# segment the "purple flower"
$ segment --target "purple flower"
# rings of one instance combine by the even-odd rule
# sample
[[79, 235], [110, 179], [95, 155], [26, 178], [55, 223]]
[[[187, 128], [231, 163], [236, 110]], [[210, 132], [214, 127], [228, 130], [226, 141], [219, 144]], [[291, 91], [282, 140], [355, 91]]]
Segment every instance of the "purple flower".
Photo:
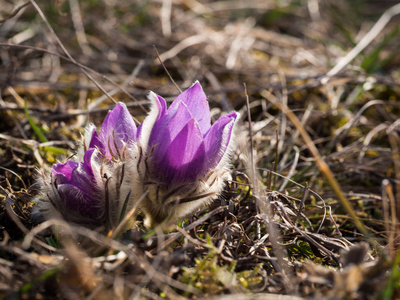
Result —
[[50, 172], [43, 172], [39, 180], [43, 187], [43, 192], [38, 202], [36, 213], [46, 218], [55, 217], [61, 217], [66, 220], [92, 227], [97, 227], [104, 224], [109, 230], [118, 222], [125, 200], [130, 195], [128, 209], [132, 204], [133, 200], [137, 195], [132, 190], [137, 183], [136, 174], [128, 166], [133, 164], [138, 158], [138, 149], [136, 145], [137, 129], [132, 117], [123, 103], [118, 103], [114, 109], [110, 111], [104, 121], [99, 136], [93, 124], [87, 127], [76, 160], [69, 160], [64, 163], [55, 164]]
[[65, 163], [59, 163], [53, 166], [48, 183], [50, 185], [47, 194], [50, 202], [56, 210], [72, 221], [76, 218], [80, 219], [84, 223], [88, 222], [93, 223], [101, 222], [102, 212], [102, 182], [97, 182], [93, 172], [92, 163], [93, 156], [97, 150], [92, 148], [85, 153], [83, 162], [78, 162], [69, 160]]
[[147, 215], [151, 224], [160, 222], [168, 216], [177, 217], [183, 217], [218, 195], [222, 190], [225, 180], [229, 180], [229, 155], [232, 144], [233, 128], [239, 114], [234, 112], [221, 117], [211, 126], [211, 120], [208, 102], [200, 84], [196, 82], [193, 86], [182, 93], [175, 99], [168, 109], [165, 100], [152, 92], [149, 97], [152, 102], [152, 110], [141, 126], [141, 145], [145, 145], [149, 157], [146, 176], [150, 179], [148, 201], [143, 208]]
[[97, 133], [94, 126], [87, 126], [84, 144], [85, 145], [84, 150], [92, 148], [97, 148], [108, 160], [121, 158], [126, 150], [126, 148], [134, 145], [137, 139], [138, 131], [133, 119], [124, 103], [119, 102], [113, 110], [109, 111], [103, 122], [99, 136]]
[[220, 117], [212, 126], [208, 102], [200, 85], [197, 81], [192, 87], [180, 94], [168, 108], [163, 98], [151, 92], [149, 97], [152, 104], [151, 111], [142, 124], [137, 128], [132, 117], [123, 103], [118, 103], [114, 109], [108, 113], [98, 134], [93, 124], [87, 127], [76, 157], [72, 160], [54, 165], [51, 171], [43, 171], [39, 181], [42, 186], [42, 193], [37, 202], [35, 214], [44, 218], [57, 217], [90, 227], [104, 225], [106, 229], [111, 229], [119, 222], [125, 203], [128, 210], [147, 191], [147, 197], [140, 205], [146, 216], [146, 225], [151, 226], [161, 222], [168, 217], [182, 218], [214, 199], [221, 193], [225, 182], [231, 178], [229, 158], [233, 145], [233, 129], [239, 114], [235, 112]]

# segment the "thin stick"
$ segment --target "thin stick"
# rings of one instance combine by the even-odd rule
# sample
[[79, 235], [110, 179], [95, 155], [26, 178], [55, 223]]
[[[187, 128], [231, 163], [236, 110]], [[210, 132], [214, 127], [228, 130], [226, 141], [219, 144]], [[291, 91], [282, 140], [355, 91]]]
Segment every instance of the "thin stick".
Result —
[[77, 41], [84, 54], [89, 56], [93, 53], [92, 49], [91, 49], [88, 41], [86, 35], [79, 4], [78, 0], [69, 0], [71, 15], [72, 20], [76, 33]]
[[160, 55], [160, 60], [164, 62], [168, 59], [170, 59], [174, 57], [180, 53], [183, 50], [191, 46], [201, 43], [205, 42], [207, 39], [207, 37], [203, 35], [195, 35], [187, 38], [183, 40], [169, 50], [165, 52]]
[[[396, 203], [392, 187], [390, 183], [386, 178], [382, 182], [382, 200], [384, 217], [384, 221], [385, 227], [387, 234], [387, 242], [389, 250], [389, 254], [393, 259], [395, 251], [394, 244], [394, 240], [396, 233], [397, 226], [396, 209]], [[389, 215], [390, 213], [391, 220], [389, 220]], [[387, 200], [391, 206], [388, 206]]]
[[0, 166], [0, 169], [4, 170], [12, 174], [18, 178], [22, 183], [24, 187], [25, 191], [27, 188], [27, 187], [23, 179], [15, 172], [7, 168]]
[[[278, 169], [279, 153], [279, 144], [280, 142], [278, 130], [276, 130], [276, 139], [275, 156], [275, 160], [274, 171], [276, 174]], [[276, 187], [276, 181], [277, 177], [275, 175], [274, 177], [273, 186], [274, 190]]]
[[172, 4], [172, 0], [164, 0], [162, 1], [161, 18], [161, 24], [163, 35], [166, 37], [170, 37], [172, 32], [171, 27], [171, 16]]
[[[129, 76], [126, 78], [122, 84], [110, 91], [110, 93], [109, 93], [111, 96], [117, 93], [120, 88], [125, 88], [138, 74], [144, 65], [144, 61], [140, 60]], [[92, 102], [88, 105], [88, 110], [90, 111], [94, 108], [98, 106], [106, 99], [106, 95], [102, 95], [102, 96], [98, 98]], [[136, 100], [138, 104], [143, 111], [147, 112], [147, 111], [140, 102]]]
[[22, 9], [30, 4], [29, 0], [28, 2], [26, 2], [15, 8], [9, 15], [2, 19], [0, 19], [0, 25], [3, 24], [3, 23], [17, 15]]
[[161, 59], [158, 51], [156, 45], [153, 45], [156, 55], [164, 69], [168, 75], [170, 79], [175, 86], [178, 90], [181, 94], [182, 92], [182, 91], [173, 79], [166, 67]]
[[249, 97], [247, 92], [247, 88], [245, 83], [243, 83], [245, 91], [246, 100], [246, 104], [248, 121], [248, 125], [250, 144], [250, 148], [251, 166], [251, 170], [253, 182], [253, 189], [257, 194], [258, 192], [258, 186], [256, 177], [255, 162], [254, 158], [252, 130], [251, 118], [249, 102]]
[[[258, 195], [259, 195], [258, 178], [256, 177], [256, 173], [253, 144], [252, 132], [251, 117], [249, 101], [249, 97], [247, 91], [247, 87], [245, 83], [243, 83], [245, 91], [246, 101], [247, 114], [249, 127], [250, 150], [251, 164], [251, 176], [253, 191], [253, 195], [255, 196], [257, 213], [260, 213], [260, 203], [257, 203], [260, 201]], [[256, 233], [259, 239], [261, 236], [261, 231], [260, 224], [261, 223], [257, 222]]]
[[293, 221], [293, 225], [294, 224], [296, 223], [298, 219], [301, 214], [302, 209], [303, 211], [305, 200], [307, 199], [309, 190], [308, 189], [308, 184], [306, 181], [304, 188], [303, 194], [301, 200], [299, 208], [295, 218]]

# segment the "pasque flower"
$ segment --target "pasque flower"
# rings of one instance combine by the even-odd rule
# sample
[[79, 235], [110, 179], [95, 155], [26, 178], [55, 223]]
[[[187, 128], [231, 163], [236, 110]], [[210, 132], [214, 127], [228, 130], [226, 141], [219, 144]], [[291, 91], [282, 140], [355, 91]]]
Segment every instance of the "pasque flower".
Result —
[[64, 163], [57, 163], [50, 171], [42, 171], [39, 177], [39, 182], [42, 186], [42, 191], [33, 215], [46, 218], [57, 217], [93, 228], [105, 225], [105, 229], [112, 229], [120, 219], [124, 206], [128, 209], [143, 195], [147, 195], [140, 205], [146, 216], [146, 226], [154, 226], [169, 217], [175, 219], [185, 217], [217, 197], [230, 177], [229, 157], [233, 146], [233, 129], [239, 114], [235, 112], [222, 116], [212, 126], [208, 101], [200, 85], [197, 81], [194, 85], [179, 95], [168, 108], [165, 99], [151, 92], [149, 96], [152, 106], [149, 114], [141, 125], [137, 128], [132, 117], [123, 103], [118, 103], [114, 109], [108, 114], [103, 123], [99, 135], [93, 124], [87, 127], [76, 157]]
[[149, 192], [147, 201], [143, 202], [142, 208], [147, 216], [147, 222], [150, 226], [162, 222], [166, 217], [182, 218], [217, 197], [224, 187], [224, 182], [230, 179], [230, 170], [229, 157], [233, 142], [233, 128], [239, 114], [235, 112], [230, 113], [221, 117], [211, 126], [210, 109], [205, 95], [200, 84], [197, 81], [194, 85], [179, 95], [167, 109], [166, 101], [161, 97], [151, 92], [149, 98], [152, 103], [151, 111], [139, 129], [140, 133], [139, 141], [147, 155], [144, 164], [140, 172], [142, 181]]
[[139, 159], [139, 154], [137, 145], [138, 131], [133, 119], [126, 107], [123, 103], [118, 103], [114, 109], [109, 112], [102, 125], [99, 135], [93, 125], [89, 125], [86, 129], [81, 145], [75, 160], [69, 160], [64, 163], [55, 164], [50, 171], [43, 171], [39, 176], [39, 182], [43, 188], [34, 215], [45, 218], [60, 217], [66, 220], [92, 227], [106, 226], [106, 230], [112, 228], [119, 220], [125, 201], [128, 201], [128, 208], [138, 196], [135, 191], [140, 189], [136, 188], [138, 175], [129, 166]]

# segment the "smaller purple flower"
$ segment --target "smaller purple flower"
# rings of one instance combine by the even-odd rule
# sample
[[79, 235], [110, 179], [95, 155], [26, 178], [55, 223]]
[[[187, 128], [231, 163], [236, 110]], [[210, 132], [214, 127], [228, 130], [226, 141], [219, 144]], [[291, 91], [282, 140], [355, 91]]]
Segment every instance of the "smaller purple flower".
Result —
[[60, 163], [53, 166], [52, 170], [52, 174], [54, 185], [58, 192], [62, 205], [68, 210], [77, 211], [82, 216], [86, 218], [99, 219], [101, 216], [98, 209], [100, 205], [99, 201], [99, 197], [101, 194], [101, 189], [94, 183], [95, 179], [91, 165], [91, 159], [95, 150], [96, 149], [89, 149], [85, 154], [84, 161], [79, 163], [70, 160], [65, 163]]
[[106, 146], [106, 158], [109, 159], [120, 156], [123, 152], [124, 145], [130, 145], [136, 141], [137, 137], [137, 128], [133, 119], [131, 115], [128, 110], [124, 104], [120, 102], [116, 106], [113, 110], [109, 112], [104, 121], [102, 125], [100, 135], [100, 139]]
[[147, 167], [148, 171], [146, 175], [149, 179], [149, 201], [144, 204], [143, 210], [147, 213], [150, 224], [158, 223], [169, 216], [180, 218], [185, 216], [217, 196], [223, 189], [224, 181], [229, 180], [229, 155], [233, 142], [233, 128], [239, 115], [236, 111], [221, 117], [212, 125], [208, 101], [200, 85], [197, 81], [193, 86], [182, 93], [175, 99], [168, 109], [165, 100], [152, 92], [149, 97], [152, 102], [152, 110], [142, 125], [140, 141], [142, 145], [147, 145], [146, 149], [149, 157]]
[[134, 121], [125, 104], [120, 102], [119, 101], [113, 110], [109, 111], [101, 127], [100, 135], [98, 135], [94, 126], [90, 124], [86, 129], [86, 133], [84, 138], [83, 147], [84, 151], [91, 148], [97, 148], [108, 160], [121, 158], [126, 150], [126, 147], [132, 147], [135, 143], [138, 137], [138, 131]]
[[102, 125], [99, 136], [93, 124], [87, 127], [76, 160], [69, 160], [64, 163], [55, 164], [50, 172], [43, 171], [39, 181], [43, 187], [43, 192], [38, 202], [35, 213], [45, 218], [60, 217], [68, 221], [92, 227], [106, 226], [106, 229], [110, 229], [117, 224], [126, 199], [131, 194], [127, 208], [131, 206], [136, 193], [131, 191], [137, 183], [136, 174], [126, 166], [131, 165], [138, 156], [138, 149], [136, 145], [137, 129], [132, 117], [123, 103], [118, 103], [114, 109], [108, 113]]

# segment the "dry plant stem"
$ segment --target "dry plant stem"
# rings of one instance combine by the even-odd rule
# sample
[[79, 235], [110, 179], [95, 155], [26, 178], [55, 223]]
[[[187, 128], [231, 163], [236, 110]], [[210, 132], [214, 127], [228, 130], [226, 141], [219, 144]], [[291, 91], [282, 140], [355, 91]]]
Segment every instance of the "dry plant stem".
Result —
[[[46, 17], [43, 12], [34, 0], [29, 0], [30, 2], [35, 8], [45, 23], [52, 35], [67, 57], [72, 61], [76, 63], [76, 60], [71, 56], [58, 37], [49, 23]], [[103, 93], [107, 95], [108, 98], [116, 104], [118, 102], [114, 99], [113, 99], [111, 95], [109, 95], [107, 91], [103, 89], [99, 83], [83, 68], [81, 68], [82, 72], [100, 89]]]
[[[277, 99], [272, 103], [275, 105], [284, 113], [285, 113], [300, 133], [305, 142], [307, 147], [312, 154], [315, 160], [317, 166], [320, 171], [327, 179], [329, 184], [338, 198], [341, 203], [347, 212], [353, 220], [356, 226], [361, 233], [366, 236], [372, 246], [378, 250], [379, 250], [377, 242], [373, 240], [367, 229], [362, 222], [358, 217], [353, 208], [351, 204], [344, 195], [338, 183], [329, 167], [323, 159], [308, 133], [306, 131], [297, 117], [288, 107]], [[271, 97], [265, 98], [270, 102]]]
[[381, 100], [371, 100], [366, 103], [357, 113], [354, 117], [351, 122], [348, 122], [345, 126], [341, 127], [342, 131], [335, 136], [329, 144], [328, 143], [327, 149], [332, 149], [337, 143], [341, 141], [343, 137], [345, 137], [351, 128], [357, 123], [364, 112], [369, 108], [375, 105], [385, 105], [385, 102]]
[[253, 189], [257, 194], [258, 192], [258, 182], [256, 177], [255, 162], [254, 156], [253, 141], [252, 133], [251, 116], [250, 110], [249, 97], [247, 91], [246, 84], [244, 83], [245, 94], [246, 98], [246, 104], [248, 121], [249, 129], [248, 127], [249, 133], [250, 143], [250, 147], [251, 167], [251, 176], [253, 180]]
[[0, 19], [0, 25], [4, 23], [6, 21], [12, 18], [18, 14], [23, 8], [27, 7], [30, 3], [29, 1], [27, 2], [26, 2], [15, 8], [11, 13], [11, 14], [4, 18], [5, 19]]
[[[244, 86], [246, 98], [246, 105], [247, 113], [249, 128], [250, 148], [251, 164], [251, 178], [253, 183], [252, 184], [253, 193], [257, 194], [256, 195], [257, 197], [259, 190], [258, 183], [258, 179], [256, 176], [255, 164], [252, 134], [251, 117], [249, 100], [249, 96], [248, 96], [246, 84], [244, 82]], [[257, 223], [257, 227], [256, 229], [258, 238], [262, 237], [261, 236], [259, 223]], [[257, 204], [257, 210], [258, 214], [260, 212], [259, 207]]]
[[307, 3], [308, 10], [310, 14], [311, 18], [314, 22], [317, 22], [321, 20], [321, 16], [319, 6], [318, 0], [308, 0]]
[[175, 86], [178, 90], [181, 94], [182, 92], [182, 91], [173, 79], [163, 62], [163, 61], [160, 56], [156, 46], [154, 44], [154, 49], [158, 59], [159, 59], [160, 62], [170, 79]]
[[[285, 136], [287, 128], [287, 118], [285, 114], [282, 114], [281, 119], [280, 125], [279, 127], [280, 131], [279, 136], [280, 134], [279, 144], [277, 140], [278, 147], [277, 151], [278, 149], [279, 153], [282, 149], [285, 141]], [[281, 97], [282, 101], [286, 106], [288, 103], [288, 96], [287, 83], [285, 75], [282, 69], [278, 68], [278, 73], [282, 88], [282, 93]], [[278, 167], [278, 163], [277, 161], [276, 167]], [[278, 137], [278, 131], [277, 133], [277, 139]]]
[[292, 281], [293, 273], [291, 269], [287, 267], [285, 259], [288, 256], [285, 250], [278, 242], [278, 236], [279, 232], [275, 224], [272, 219], [270, 200], [270, 196], [263, 195], [258, 202], [258, 204], [262, 213], [261, 218], [264, 222], [268, 229], [270, 243], [273, 250], [277, 259], [278, 264], [275, 264], [274, 267], [276, 272], [281, 272], [284, 285], [287, 294], [293, 294], [297, 288], [295, 284], [291, 283]]
[[349, 53], [339, 61], [339, 63], [332, 68], [326, 75], [326, 76], [321, 79], [321, 84], [326, 84], [329, 80], [329, 79], [337, 74], [347, 65], [362, 51], [373, 41], [395, 15], [400, 14], [400, 4], [396, 4], [384, 12], [384, 13], [371, 29]]
[[[274, 170], [276, 172], [278, 171], [278, 167], [279, 153], [279, 148], [280, 140], [278, 131], [276, 129], [276, 136], [275, 153]], [[276, 182], [277, 176], [274, 176], [273, 187], [275, 190], [276, 188]]]
[[[385, 229], [387, 236], [387, 241], [389, 252], [390, 257], [394, 257], [395, 250], [394, 239], [396, 231], [396, 218], [394, 208], [395, 210], [395, 201], [392, 189], [390, 182], [386, 178], [382, 182], [382, 201]], [[391, 212], [391, 221], [389, 218], [389, 212]], [[390, 204], [390, 210], [389, 208], [388, 201]]]
[[[399, 148], [400, 142], [400, 138], [398, 134], [395, 130], [400, 124], [400, 120], [398, 120], [390, 126], [387, 130], [388, 134], [389, 142], [391, 146], [392, 152], [392, 158], [394, 166], [394, 171], [396, 182], [395, 197], [399, 202], [400, 200], [400, 153], [399, 155], [400, 150]], [[395, 211], [398, 219], [399, 217], [400, 219], [400, 204], [397, 204], [397, 207], [395, 207]]]
[[370, 144], [373, 138], [377, 133], [386, 129], [387, 129], [388, 125], [384, 123], [381, 123], [371, 130], [366, 136], [363, 142], [363, 146], [360, 152], [358, 159], [358, 164], [363, 164], [363, 160]]
[[[119, 89], [125, 88], [138, 74], [144, 65], [144, 60], [140, 60], [139, 62], [130, 75], [125, 79], [123, 83], [108, 93], [112, 96], [117, 93]], [[88, 105], [88, 110], [90, 110], [90, 111], [102, 103], [107, 97], [106, 95], [103, 95]], [[140, 102], [136, 100], [138, 104], [142, 109], [144, 112], [148, 112], [147, 111]]]
[[164, 0], [162, 1], [161, 16], [161, 22], [163, 35], [166, 37], [170, 37], [172, 32], [171, 27], [171, 16], [172, 4], [172, 0]]
[[182, 51], [188, 47], [205, 42], [208, 38], [206, 36], [202, 35], [195, 35], [187, 38], [178, 43], [178, 44], [169, 50], [163, 53], [159, 56], [161, 61], [165, 62], [168, 59], [170, 59], [174, 57]]
[[308, 191], [309, 193], [308, 184], [306, 181], [304, 188], [303, 194], [302, 196], [300, 205], [298, 211], [294, 220], [293, 219], [293, 224], [295, 224], [301, 214], [302, 209], [303, 211], [305, 201], [308, 197]]
[[25, 191], [27, 188], [27, 187], [25, 183], [21, 177], [22, 176], [20, 176], [15, 172], [7, 168], [0, 166], [0, 170], [1, 169], [12, 174], [18, 178], [22, 183], [24, 187]]
[[[298, 138], [299, 133], [300, 132], [296, 131], [291, 135], [291, 137], [289, 141], [285, 141], [287, 149], [291, 149], [292, 148], [296, 151], [295, 155], [299, 155], [299, 149], [295, 146]], [[304, 127], [308, 121], [310, 117], [313, 110], [313, 105], [308, 105], [302, 117], [301, 121]], [[289, 158], [291, 152], [290, 151], [286, 151], [283, 155], [279, 163], [279, 169], [283, 169], [286, 164], [286, 162]]]
[[70, 7], [72, 20], [73, 22], [76, 33], [77, 40], [80, 47], [85, 55], [91, 55], [93, 52], [89, 45], [85, 32], [84, 26], [78, 0], [69, 0]]
[[283, 182], [279, 188], [278, 190], [279, 192], [283, 192], [286, 186], [289, 182], [289, 180], [288, 179], [292, 177], [294, 173], [297, 166], [300, 155], [300, 151], [297, 146], [293, 146], [293, 148], [295, 151], [295, 155], [294, 157], [293, 162], [289, 171]]

